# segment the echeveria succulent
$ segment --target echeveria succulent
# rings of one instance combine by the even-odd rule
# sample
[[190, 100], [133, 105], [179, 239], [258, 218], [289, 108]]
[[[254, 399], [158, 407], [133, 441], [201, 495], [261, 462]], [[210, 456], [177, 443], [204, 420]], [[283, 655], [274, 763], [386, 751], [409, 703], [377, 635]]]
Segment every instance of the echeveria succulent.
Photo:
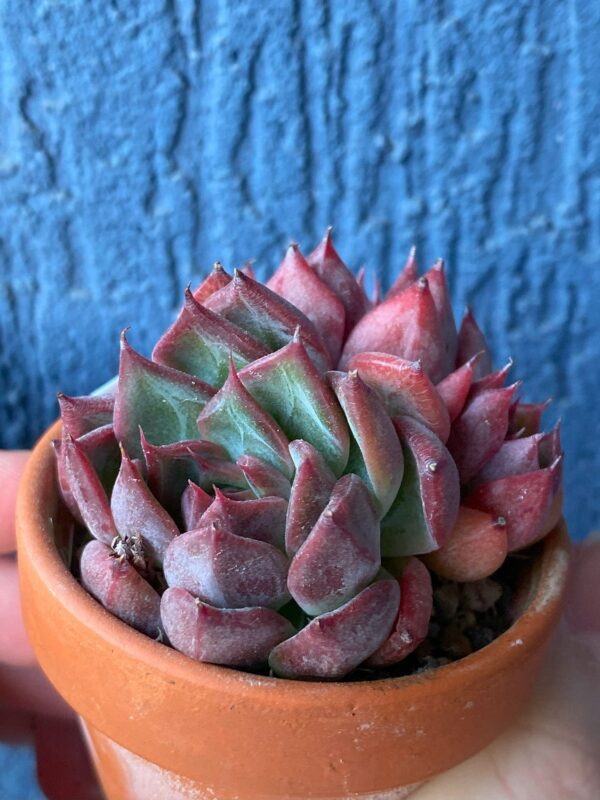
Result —
[[286, 678], [340, 679], [359, 667], [375, 671], [399, 663], [426, 639], [433, 603], [432, 581], [482, 581], [501, 567], [508, 553], [538, 542], [557, 522], [561, 509], [561, 452], [558, 427], [546, 434], [538, 432], [543, 405], [526, 404], [516, 397], [518, 385], [504, 386], [510, 364], [494, 373], [485, 338], [470, 309], [456, 331], [442, 260], [420, 278], [414, 250], [384, 300], [371, 301], [337, 253], [329, 229], [323, 241], [306, 259], [293, 243], [266, 286], [254, 279], [251, 267], [228, 274], [219, 263], [195, 291], [187, 290], [182, 311], [147, 359], [135, 351], [123, 334], [116, 393], [97, 397], [59, 397], [64, 432], [56, 445], [59, 484], [65, 502], [86, 537], [79, 564], [81, 583], [97, 600], [126, 623], [196, 659], [237, 668], [266, 670]]

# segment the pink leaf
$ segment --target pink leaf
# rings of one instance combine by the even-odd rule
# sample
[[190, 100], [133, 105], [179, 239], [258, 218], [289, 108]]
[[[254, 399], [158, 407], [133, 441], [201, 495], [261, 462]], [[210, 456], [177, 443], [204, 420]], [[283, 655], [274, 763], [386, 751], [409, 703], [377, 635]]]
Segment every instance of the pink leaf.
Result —
[[410, 250], [407, 260], [402, 270], [393, 283], [384, 299], [386, 300], [400, 293], [417, 281], [419, 277], [416, 255], [416, 247], [413, 245]]
[[349, 366], [351, 370], [357, 370], [362, 380], [378, 392], [381, 397], [390, 416], [408, 415], [428, 426], [445, 443], [450, 431], [450, 420], [447, 408], [437, 389], [425, 373], [420, 362], [411, 362], [392, 355], [374, 352], [359, 353], [351, 359]]
[[417, 558], [411, 557], [398, 577], [400, 588], [400, 602], [398, 614], [392, 631], [386, 640], [366, 661], [366, 666], [377, 667], [389, 666], [399, 662], [416, 649], [427, 636], [433, 605], [433, 597], [431, 580], [428, 569]]
[[340, 369], [347, 369], [353, 356], [368, 351], [391, 354], [412, 362], [420, 360], [425, 371], [433, 382], [437, 383], [447, 374], [445, 362], [446, 358], [445, 347], [439, 318], [428, 282], [424, 277], [416, 283], [372, 309], [364, 316], [352, 331], [345, 345], [340, 362]]
[[321, 337], [311, 321], [296, 307], [259, 282], [255, 281], [236, 270], [232, 282], [205, 301], [207, 307], [236, 325], [259, 341], [270, 351], [276, 350], [287, 344], [299, 326], [310, 358], [321, 373], [326, 371], [330, 365], [329, 355]]
[[184, 530], [188, 531], [196, 529], [200, 524], [201, 517], [215, 499], [199, 486], [190, 480], [186, 488], [181, 495], [181, 513], [184, 523]]
[[71, 397], [59, 392], [58, 399], [64, 431], [76, 439], [97, 428], [107, 425], [112, 424], [114, 407], [114, 398], [106, 396], [89, 396]]
[[505, 477], [480, 486], [468, 495], [464, 501], [466, 505], [505, 519], [509, 551], [522, 549], [537, 541], [549, 532], [549, 511], [556, 495], [555, 482], [555, 472], [561, 468], [561, 457], [552, 466], [525, 474]]
[[65, 502], [78, 521], [84, 524], [93, 537], [108, 545], [118, 534], [113, 520], [107, 495], [83, 447], [74, 440], [69, 434], [65, 434], [60, 444], [56, 445], [58, 460], [59, 482], [65, 494]]
[[297, 634], [275, 647], [271, 653], [269, 660], [270, 667], [277, 675], [287, 678], [311, 678], [332, 679], [341, 678], [348, 674], [380, 647], [390, 634], [399, 608], [400, 592], [398, 581], [394, 579], [384, 579], [370, 585], [342, 606], [313, 620]]
[[463, 409], [473, 382], [473, 378], [475, 365], [481, 354], [482, 353], [478, 353], [462, 365], [448, 375], [435, 387], [448, 409], [450, 420], [452, 422], [456, 419]]
[[382, 540], [382, 555], [387, 556], [401, 556], [426, 553], [436, 549], [446, 540], [456, 520], [460, 499], [460, 490], [457, 469], [449, 452], [432, 431], [414, 419], [404, 416], [394, 420], [403, 446], [405, 465], [403, 481], [397, 496], [390, 510], [381, 522]]
[[477, 354], [482, 353], [478, 360], [474, 370], [474, 380], [482, 378], [492, 370], [491, 354], [486, 340], [474, 317], [471, 309], [468, 306], [458, 333], [458, 346], [456, 363], [456, 367], [460, 366]]
[[475, 485], [479, 485], [512, 475], [522, 474], [534, 471], [543, 466], [540, 462], [540, 442], [542, 438], [540, 434], [534, 434], [533, 436], [511, 440], [504, 441], [498, 451], [485, 465], [474, 479]]
[[445, 354], [444, 371], [447, 376], [454, 370], [458, 347], [458, 340], [457, 331], [446, 279], [444, 263], [443, 259], [438, 259], [434, 265], [424, 276], [428, 281], [434, 303], [438, 314], [444, 345]]
[[118, 384], [114, 415], [114, 427], [117, 440], [122, 443], [131, 457], [142, 458], [139, 428], [143, 429], [148, 440], [157, 445], [195, 438], [197, 434], [196, 421], [199, 412], [214, 393], [214, 389], [196, 378], [174, 369], [157, 364], [144, 358], [132, 349], [123, 334], [121, 341], [121, 354]]
[[110, 612], [132, 627], [153, 638], [160, 634], [160, 597], [154, 589], [136, 570], [126, 559], [117, 557], [110, 547], [99, 541], [91, 541], [85, 547], [82, 553], [80, 566], [82, 586]]
[[161, 602], [161, 615], [166, 635], [173, 647], [191, 658], [205, 662], [243, 668], [257, 667], [265, 663], [273, 647], [294, 634], [295, 630], [289, 621], [272, 609], [262, 608], [220, 609], [204, 603], [185, 590], [178, 588], [169, 588], [163, 595]]
[[328, 350], [332, 363], [336, 363], [339, 358], [344, 338], [346, 312], [343, 304], [336, 294], [322, 281], [315, 270], [311, 268], [301, 253], [298, 245], [294, 243], [290, 245], [282, 262], [267, 284], [270, 289], [291, 303], [306, 315], [321, 335]]
[[223, 385], [227, 377], [230, 356], [238, 369], [239, 368], [267, 354], [267, 349], [259, 342], [232, 323], [201, 305], [195, 300], [188, 287], [185, 296], [185, 303], [176, 321], [161, 337], [155, 347], [152, 356], [156, 362], [199, 377], [206, 383], [217, 388]]
[[248, 484], [256, 497], [275, 496], [286, 499], [290, 497], [291, 486], [290, 481], [278, 470], [270, 464], [258, 458], [248, 455], [243, 455], [238, 458], [236, 462], [243, 474]]
[[442, 578], [463, 583], [481, 580], [493, 574], [502, 564], [506, 558], [508, 545], [505, 520], [486, 513], [461, 505], [457, 521], [447, 540], [440, 549], [423, 557], [424, 562], [431, 570]]
[[202, 523], [199, 529], [182, 534], [173, 540], [166, 553], [164, 564], [164, 574], [169, 586], [185, 589], [211, 605], [223, 608], [243, 608], [253, 606], [265, 606], [278, 609], [290, 599], [286, 584], [288, 561], [284, 554], [275, 547], [265, 542], [239, 536], [213, 524], [204, 527]]
[[225, 529], [235, 535], [265, 542], [283, 550], [287, 508], [288, 504], [284, 499], [278, 496], [266, 496], [249, 500], [234, 500], [227, 497], [219, 490], [215, 488], [215, 497], [210, 506], [203, 515], [201, 523], [203, 527], [214, 524]]
[[342, 260], [333, 246], [331, 234], [332, 229], [328, 228], [322, 241], [311, 253], [307, 258], [308, 263], [315, 271], [318, 276], [341, 301], [346, 311], [344, 336], [347, 336], [352, 329], [366, 312], [369, 304], [366, 295]]
[[297, 440], [290, 443], [289, 450], [296, 468], [290, 494], [285, 531], [286, 550], [289, 556], [293, 556], [308, 536], [329, 501], [335, 482], [335, 476], [319, 452], [307, 442]]
[[300, 607], [311, 616], [335, 609], [347, 601], [374, 578], [380, 567], [379, 521], [369, 492], [364, 482], [354, 474], [343, 476], [336, 484], [328, 504], [310, 533], [293, 558], [289, 569], [288, 584], [290, 592]]
[[345, 470], [359, 475], [371, 489], [379, 515], [383, 516], [389, 509], [399, 490], [403, 473], [403, 458], [402, 449], [393, 424], [382, 401], [376, 393], [362, 381], [356, 371], [348, 373], [334, 372], [328, 373], [328, 379], [345, 414], [353, 437], [351, 445], [349, 462]]
[[214, 265], [213, 271], [205, 278], [197, 289], [192, 293], [196, 302], [201, 304], [205, 302], [209, 297], [220, 289], [226, 286], [232, 279], [230, 275], [225, 271], [221, 263], [218, 260]]
[[140, 534], [146, 551], [154, 565], [161, 566], [167, 548], [171, 541], [180, 534], [174, 521], [153, 495], [143, 480], [138, 469], [123, 450], [120, 469], [111, 498], [111, 507], [115, 523], [120, 535], [124, 538]]
[[485, 390], [477, 394], [466, 406], [462, 413], [453, 423], [447, 445], [458, 467], [461, 483], [465, 483], [475, 476], [500, 448], [508, 430], [508, 418], [511, 401], [519, 384], [515, 384], [511, 387]]

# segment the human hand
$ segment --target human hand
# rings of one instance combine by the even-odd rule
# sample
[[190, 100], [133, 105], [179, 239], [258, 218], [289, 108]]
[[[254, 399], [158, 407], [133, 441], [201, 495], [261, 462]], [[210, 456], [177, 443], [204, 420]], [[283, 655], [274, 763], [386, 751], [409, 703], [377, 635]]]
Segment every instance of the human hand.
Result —
[[25, 632], [21, 615], [16, 557], [15, 524], [15, 509], [18, 484], [29, 455], [27, 451], [0, 451], [0, 741], [13, 742], [35, 741], [40, 785], [50, 800], [93, 800], [100, 797], [95, 778], [91, 769], [74, 714], [47, 680], [39, 668]]
[[593, 537], [576, 548], [566, 615], [550, 649], [534, 698], [510, 729], [479, 754], [431, 781], [411, 795], [411, 800], [526, 800], [597, 800], [600, 796], [600, 537]]

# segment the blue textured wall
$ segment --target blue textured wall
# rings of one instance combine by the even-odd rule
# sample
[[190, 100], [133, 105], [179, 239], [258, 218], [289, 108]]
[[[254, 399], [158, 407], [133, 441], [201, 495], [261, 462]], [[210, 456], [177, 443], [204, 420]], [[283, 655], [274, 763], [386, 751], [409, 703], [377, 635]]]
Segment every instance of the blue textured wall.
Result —
[[0, 6], [0, 444], [30, 444], [55, 414], [54, 392], [86, 392], [116, 371], [118, 331], [133, 322], [132, 341], [146, 352], [171, 317], [186, 284], [219, 257], [228, 267], [255, 256], [262, 271], [274, 266], [291, 236], [310, 247], [332, 221], [342, 252], [354, 268], [365, 263], [387, 282], [415, 240], [426, 263], [441, 253], [448, 258], [455, 307], [472, 300], [495, 347], [498, 363], [512, 354], [529, 398], [556, 397], [551, 417], [564, 416], [569, 519], [578, 535], [600, 520], [599, 435], [600, 154], [600, 4], [595, 0], [485, 2], [457, 0], [243, 2], [3, 0]]

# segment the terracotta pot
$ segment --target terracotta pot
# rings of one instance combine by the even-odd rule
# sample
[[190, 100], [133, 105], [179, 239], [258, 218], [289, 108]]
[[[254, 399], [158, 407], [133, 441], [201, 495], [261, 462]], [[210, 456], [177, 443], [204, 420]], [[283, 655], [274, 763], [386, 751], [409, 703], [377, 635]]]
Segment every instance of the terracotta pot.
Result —
[[51, 439], [60, 435], [57, 424], [38, 443], [22, 484], [18, 507], [18, 545], [25, 623], [41, 666], [63, 697], [82, 718], [106, 796], [112, 800], [201, 800], [268, 800], [276, 798], [400, 798], [410, 792], [410, 788], [466, 759], [489, 743], [509, 724], [529, 697], [551, 633], [559, 618], [567, 577], [569, 555], [568, 536], [563, 522], [549, 535], [533, 568], [525, 611], [514, 625], [490, 645], [456, 663], [413, 677], [349, 683], [299, 682], [253, 676], [238, 671], [199, 663], [134, 631], [107, 612], [83, 590], [64, 565], [60, 555], [60, 505], [55, 484]]

